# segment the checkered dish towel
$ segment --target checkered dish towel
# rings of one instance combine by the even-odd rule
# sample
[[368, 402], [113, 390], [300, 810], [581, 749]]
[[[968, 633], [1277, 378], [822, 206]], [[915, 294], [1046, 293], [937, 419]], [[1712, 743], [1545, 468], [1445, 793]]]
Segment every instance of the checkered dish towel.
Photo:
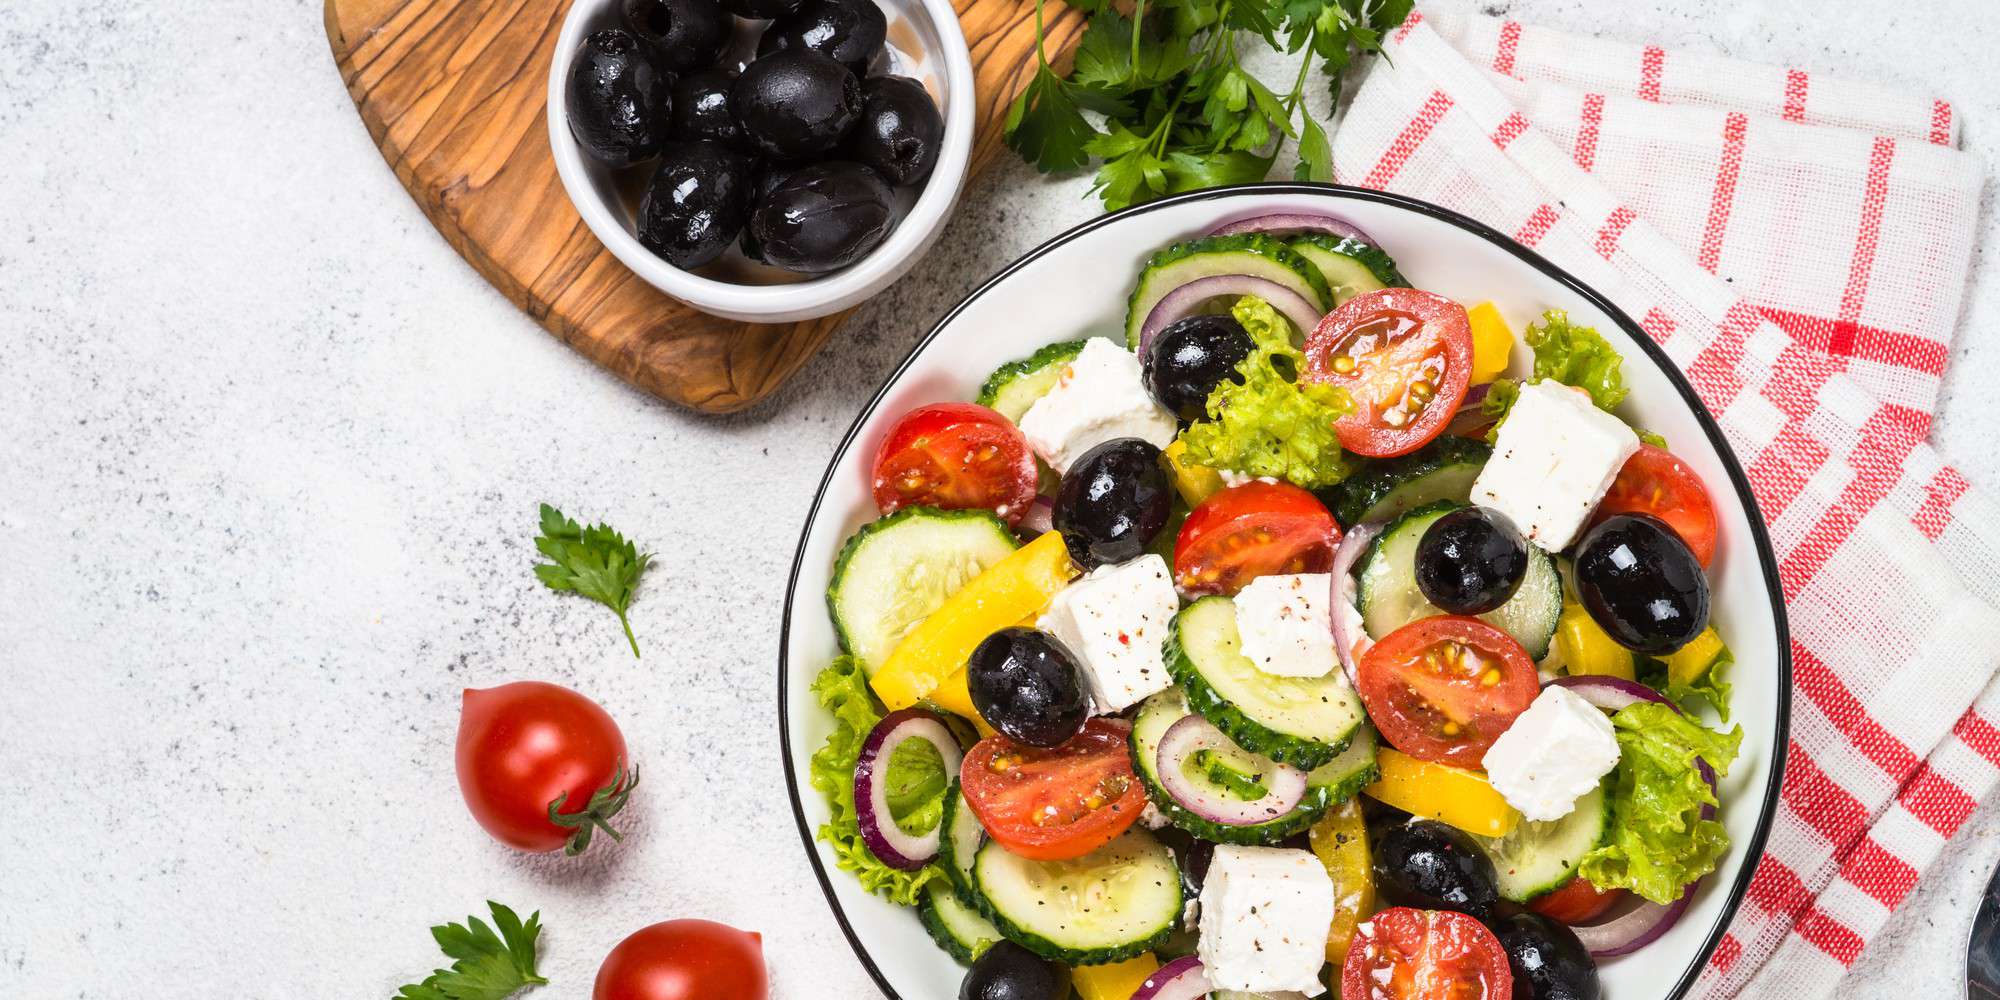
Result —
[[1397, 30], [1336, 134], [1336, 179], [1438, 202], [1511, 234], [1620, 304], [1680, 367], [1719, 419], [1768, 519], [1790, 617], [1796, 688], [1782, 804], [1746, 902], [1695, 989], [1695, 997], [1824, 998], [2000, 775], [2000, 612], [2000, 509], [1925, 444], [1967, 277], [1982, 174], [1972, 157], [1955, 149], [1958, 120], [1950, 104], [1708, 55], [1578, 37], [1509, 21], [1424, 11]]

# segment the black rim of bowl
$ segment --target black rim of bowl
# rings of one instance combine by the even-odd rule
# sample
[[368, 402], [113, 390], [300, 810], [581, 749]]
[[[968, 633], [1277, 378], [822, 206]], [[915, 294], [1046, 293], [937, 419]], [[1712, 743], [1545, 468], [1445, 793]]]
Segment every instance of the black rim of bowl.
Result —
[[1738, 846], [1746, 859], [1706, 940], [1665, 997], [1672, 1000], [1684, 998], [1714, 952], [1746, 895], [1776, 814], [1790, 726], [1792, 668], [1788, 624], [1776, 560], [1764, 522], [1741, 465], [1718, 425], [1682, 372], [1630, 316], [1598, 292], [1532, 250], [1479, 221], [1430, 203], [1391, 193], [1343, 185], [1284, 182], [1265, 182], [1208, 189], [1164, 198], [1088, 220], [1040, 244], [987, 279], [951, 309], [918, 340], [867, 401], [837, 445], [807, 513], [789, 577], [781, 627], [777, 683], [779, 739], [787, 790], [798, 831], [825, 900], [858, 960], [887, 999], [902, 1000], [872, 958], [835, 895], [801, 802], [796, 766], [791, 753], [788, 703], [789, 639], [807, 542], [828, 486], [863, 425], [910, 366], [964, 310], [1027, 265], [1082, 236], [1131, 217], [1177, 205], [1249, 195], [1296, 195], [1379, 203], [1441, 220], [1503, 249], [1599, 308], [1629, 336], [1675, 387], [1723, 463], [1731, 485], [1744, 508], [1772, 608], [1779, 677], [1769, 771], [1759, 821], [1749, 840]]

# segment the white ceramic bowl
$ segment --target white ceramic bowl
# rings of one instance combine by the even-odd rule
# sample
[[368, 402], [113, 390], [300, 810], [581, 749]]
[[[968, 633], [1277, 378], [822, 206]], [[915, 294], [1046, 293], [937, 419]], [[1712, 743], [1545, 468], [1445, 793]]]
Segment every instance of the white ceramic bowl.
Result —
[[[747, 322], [779, 323], [820, 317], [852, 307], [894, 283], [925, 254], [941, 232], [965, 182], [973, 134], [974, 78], [964, 37], [950, 0], [875, 0], [888, 18], [888, 72], [919, 80], [939, 103], [945, 125], [943, 145], [932, 173], [919, 188], [898, 189], [901, 217], [890, 235], [864, 258], [841, 270], [814, 277], [795, 276], [748, 261], [733, 248], [714, 266], [752, 279], [732, 282], [676, 268], [639, 244], [635, 232], [638, 178], [628, 176], [622, 185], [616, 172], [584, 154], [567, 125], [564, 92], [572, 56], [590, 32], [620, 25], [619, 0], [576, 0], [566, 16], [550, 68], [546, 128], [558, 172], [569, 198], [590, 230], [626, 267], [663, 292], [706, 313]], [[763, 22], [738, 21], [735, 37], [724, 61], [750, 58]]]
[[988, 371], [1052, 341], [1091, 335], [1119, 336], [1129, 288], [1144, 258], [1155, 249], [1229, 220], [1281, 210], [1321, 211], [1346, 218], [1380, 240], [1413, 284], [1470, 303], [1494, 300], [1517, 332], [1547, 308], [1566, 308], [1574, 320], [1598, 328], [1623, 355], [1631, 395], [1620, 411], [1631, 421], [1663, 435], [1710, 486], [1720, 523], [1718, 554], [1712, 568], [1714, 620], [1733, 647], [1734, 719], [1744, 728], [1741, 759], [1722, 784], [1723, 818], [1733, 844], [1719, 871], [1705, 880], [1684, 918], [1660, 940], [1634, 954], [1601, 965], [1606, 1000], [1658, 1000], [1685, 995], [1746, 890], [1776, 805], [1789, 713], [1789, 648], [1776, 564], [1741, 468], [1687, 382], [1627, 315], [1544, 259], [1479, 223], [1424, 203], [1368, 190], [1270, 183], [1173, 197], [1102, 218], [1056, 237], [1001, 272], [943, 318], [868, 403], [839, 447], [808, 517], [788, 591], [778, 687], [784, 758], [802, 834], [829, 902], [859, 956], [886, 996], [918, 1000], [955, 996], [964, 970], [932, 943], [913, 912], [866, 894], [812, 835], [829, 814], [824, 801], [805, 781], [804, 763], [832, 728], [809, 690], [810, 681], [838, 650], [823, 598], [835, 555], [852, 530], [874, 517], [868, 466], [881, 435], [909, 408], [927, 402], [970, 399]]

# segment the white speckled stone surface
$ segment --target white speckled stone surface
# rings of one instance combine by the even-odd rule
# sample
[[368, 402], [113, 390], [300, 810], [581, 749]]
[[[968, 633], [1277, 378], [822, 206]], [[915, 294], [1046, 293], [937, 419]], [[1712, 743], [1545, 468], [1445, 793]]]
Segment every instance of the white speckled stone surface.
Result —
[[[781, 783], [772, 694], [782, 576], [824, 458], [862, 401], [932, 319], [995, 268], [1095, 209], [1079, 179], [1045, 181], [1011, 160], [973, 185], [949, 234], [917, 273], [866, 309], [798, 381], [752, 414], [698, 419], [631, 391], [545, 335], [460, 263], [391, 178], [336, 79], [313, 0], [207, 0], [195, 3], [12, 0], [0, 5], [0, 528], [10, 541], [0, 578], [0, 857], [0, 995], [11, 998], [384, 997], [438, 960], [424, 928], [497, 898], [545, 915], [546, 997], [585, 998], [598, 960], [624, 933], [668, 916], [706, 916], [763, 932], [779, 998], [873, 996], [813, 886]], [[1989, 0], [1682, 0], [1514, 0], [1489, 7], [1529, 20], [1723, 51], [1937, 93], [1965, 110], [1967, 146], [1991, 160], [2000, 149], [2000, 23]], [[617, 715], [648, 775], [625, 818], [628, 840], [578, 861], [521, 856], [493, 844], [465, 815], [454, 785], [451, 751], [461, 687], [544, 677], [586, 690]], [[1853, 973], [1849, 996], [1954, 997], [1960, 945], [1985, 871], [2000, 855], [2000, 808], [1983, 809]], [[545, 592], [528, 572], [536, 502], [611, 521], [660, 553], [632, 616], [648, 656], [635, 663], [603, 608]], [[1989, 190], [1979, 271], [1937, 438], [1980, 482], [1999, 485], [2000, 253]]]

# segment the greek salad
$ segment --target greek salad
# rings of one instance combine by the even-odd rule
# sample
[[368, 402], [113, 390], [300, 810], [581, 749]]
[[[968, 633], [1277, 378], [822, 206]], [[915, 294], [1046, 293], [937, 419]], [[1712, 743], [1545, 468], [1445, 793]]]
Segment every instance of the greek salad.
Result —
[[1627, 391], [1618, 353], [1595, 331], [1551, 310], [1516, 335], [1495, 303], [1463, 303], [1411, 286], [1381, 243], [1335, 217], [1287, 214], [1238, 221], [1153, 253], [1136, 279], [1124, 328], [1051, 344], [990, 374], [975, 399], [918, 406], [893, 423], [874, 455], [872, 490], [880, 514], [841, 549], [826, 597], [843, 652], [813, 684], [836, 726], [810, 767], [832, 815], [818, 835], [864, 888], [910, 908], [942, 949], [969, 966], [960, 997], [1119, 1000], [1326, 996], [1355, 1000], [1598, 998], [1597, 963], [1642, 949], [1667, 932], [1729, 849], [1717, 792], [1742, 739], [1728, 724], [1730, 651], [1708, 614], [1718, 520], [1702, 478], [1661, 439], [1617, 415]]

